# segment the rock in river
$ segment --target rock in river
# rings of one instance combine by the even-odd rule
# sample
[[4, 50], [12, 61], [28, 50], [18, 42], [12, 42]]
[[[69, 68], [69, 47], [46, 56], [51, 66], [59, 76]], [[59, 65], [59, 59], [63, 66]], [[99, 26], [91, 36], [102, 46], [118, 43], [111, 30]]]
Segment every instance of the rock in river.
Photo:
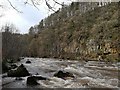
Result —
[[27, 78], [27, 85], [38, 85], [39, 84], [36, 79], [32, 76], [31, 76]]
[[60, 78], [65, 79], [69, 77], [74, 78], [74, 75], [71, 73], [63, 71], [59, 70], [61, 71], [58, 71], [58, 72], [54, 74], [54, 76]]
[[48, 80], [48, 78], [40, 76], [29, 76], [27, 79], [27, 85], [38, 85], [40, 83], [37, 83], [37, 80]]
[[40, 83], [37, 83], [37, 80], [47, 80], [47, 78], [40, 76], [29, 76], [27, 79], [27, 85], [38, 85]]
[[28, 60], [27, 59], [26, 63], [29, 64], [32, 62]]
[[7, 77], [23, 77], [31, 75], [29, 73], [23, 64], [21, 64], [17, 69], [8, 71], [7, 75], [9, 76]]

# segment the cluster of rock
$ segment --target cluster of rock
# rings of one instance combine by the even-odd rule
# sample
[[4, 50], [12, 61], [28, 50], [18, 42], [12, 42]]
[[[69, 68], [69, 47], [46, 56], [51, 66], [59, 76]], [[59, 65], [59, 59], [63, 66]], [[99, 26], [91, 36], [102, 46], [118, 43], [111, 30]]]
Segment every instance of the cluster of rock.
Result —
[[[49, 78], [41, 76], [42, 75], [31, 75], [22, 63], [20, 66], [16, 66], [13, 64], [12, 66], [16, 69], [12, 69], [8, 71], [7, 76], [10, 77], [16, 77], [16, 80], [23, 80], [22, 77], [24, 77], [28, 76], [27, 79], [26, 84], [31, 86], [35, 85], [39, 85], [40, 84], [36, 81], [41, 80], [49, 80]], [[72, 73], [66, 72], [62, 70], [60, 70], [53, 75], [53, 76], [59, 78], [66, 80], [68, 77], [73, 78], [74, 78], [74, 75]], [[32, 61], [27, 60], [29, 61], [27, 61], [25, 62], [30, 64], [31, 62]]]

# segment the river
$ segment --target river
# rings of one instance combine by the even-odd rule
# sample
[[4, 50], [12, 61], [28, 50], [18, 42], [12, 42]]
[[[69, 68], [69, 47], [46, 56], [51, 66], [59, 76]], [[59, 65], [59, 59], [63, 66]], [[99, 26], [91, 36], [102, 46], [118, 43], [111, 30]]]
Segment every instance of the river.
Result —
[[[92, 87], [101, 88], [118, 88], [118, 67], [120, 64], [120, 63], [118, 63], [106, 64], [105, 62], [91, 61], [86, 62], [84, 61], [66, 60], [59, 59], [43, 58], [25, 58], [18, 62], [17, 65], [24, 64], [24, 65], [29, 72], [33, 75], [39, 75], [44, 76], [50, 79], [48, 80], [40, 80], [37, 82], [41, 85], [37, 85], [33, 87], [40, 88], [94, 88]], [[2, 80], [2, 87], [9, 88], [27, 88], [31, 86], [26, 85], [26, 83], [27, 77], [22, 77], [23, 80], [16, 80], [15, 77], [3, 77]], [[54, 75], [58, 70], [63, 70], [74, 74], [75, 78], [69, 78], [65, 80], [60, 78], [54, 77]], [[27, 60], [31, 61], [31, 64], [26, 64], [26, 62]]]

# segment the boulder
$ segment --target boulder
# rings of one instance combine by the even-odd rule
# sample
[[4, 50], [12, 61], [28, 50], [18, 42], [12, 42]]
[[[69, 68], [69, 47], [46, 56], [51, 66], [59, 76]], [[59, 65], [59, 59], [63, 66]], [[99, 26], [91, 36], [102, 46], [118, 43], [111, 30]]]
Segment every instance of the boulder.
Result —
[[38, 76], [29, 76], [27, 79], [27, 85], [38, 85], [40, 83], [37, 83], [37, 80], [47, 80], [47, 78], [46, 77]]
[[23, 64], [21, 64], [17, 69], [13, 70], [9, 70], [7, 74], [9, 78], [10, 77], [23, 77], [31, 75], [29, 73]]
[[27, 59], [26, 63], [29, 64], [32, 62], [28, 60]]
[[39, 85], [39, 84], [36, 79], [32, 76], [31, 76], [27, 78], [27, 85]]
[[59, 70], [61, 71], [58, 71], [58, 72], [54, 74], [54, 76], [60, 78], [65, 79], [69, 77], [74, 78], [74, 75], [71, 73], [63, 71]]

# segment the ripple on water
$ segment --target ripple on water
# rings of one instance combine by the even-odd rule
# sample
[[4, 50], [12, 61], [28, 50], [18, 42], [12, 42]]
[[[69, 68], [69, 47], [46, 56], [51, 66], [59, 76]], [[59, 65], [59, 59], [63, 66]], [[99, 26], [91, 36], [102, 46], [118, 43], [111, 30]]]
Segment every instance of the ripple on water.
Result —
[[[66, 60], [67, 61], [57, 59], [33, 58], [26, 58], [22, 60], [21, 59], [21, 63], [20, 61], [19, 64], [23, 63], [29, 72], [34, 75], [35, 74], [41, 75], [50, 78], [50, 80], [46, 80], [40, 81], [40, 80], [37, 82], [41, 84], [40, 85], [35, 87], [41, 87], [54, 88], [58, 88], [62, 87], [67, 88], [79, 88], [92, 87], [96, 87], [100, 88], [103, 87], [107, 87], [116, 88], [118, 84], [118, 80], [117, 76], [118, 74], [117, 67], [115, 67], [119, 64], [107, 65], [107, 64], [103, 62], [89, 61], [85, 63], [85, 62], [74, 61]], [[54, 73], [61, 69], [63, 70], [74, 74], [75, 78], [67, 78], [67, 80], [64, 80], [60, 78], [54, 77], [53, 78]], [[25, 77], [24, 80], [20, 81], [18, 81], [12, 82], [6, 85], [3, 86], [5, 87], [22, 87], [20, 88], [29, 87], [27, 86], [26, 85], [26, 81], [27, 77]], [[3, 80], [6, 84], [7, 81], [11, 81], [9, 79], [5, 77]], [[33, 63], [29, 64], [24, 63], [28, 60], [29, 60]]]

